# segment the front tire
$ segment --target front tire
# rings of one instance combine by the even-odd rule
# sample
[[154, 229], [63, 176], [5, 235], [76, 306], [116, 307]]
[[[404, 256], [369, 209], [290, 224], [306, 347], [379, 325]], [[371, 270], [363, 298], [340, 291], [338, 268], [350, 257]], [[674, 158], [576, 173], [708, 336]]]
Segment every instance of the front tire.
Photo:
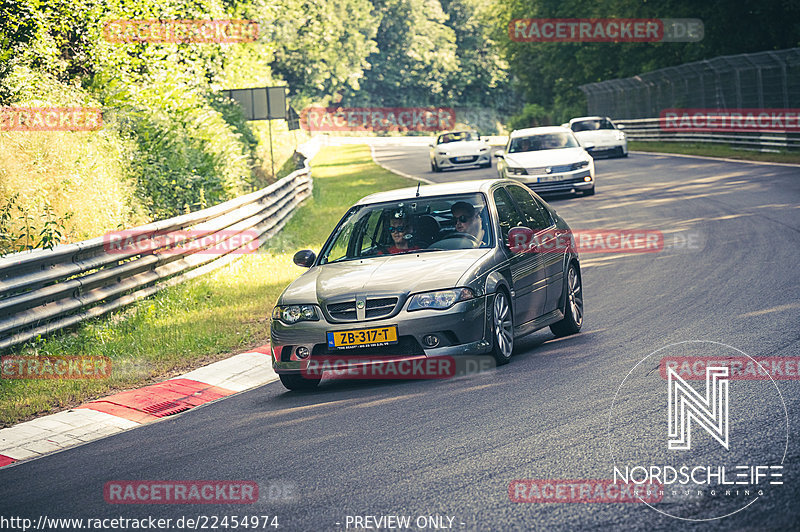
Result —
[[592, 187], [592, 188], [584, 192], [584, 196], [591, 196], [595, 195], [595, 187]]
[[322, 377], [311, 378], [307, 378], [302, 375], [294, 374], [279, 374], [279, 377], [282, 383], [288, 390], [297, 391], [306, 391], [315, 389], [318, 385]]
[[431, 170], [436, 173], [441, 172], [441, 169], [435, 161], [431, 161]]
[[498, 366], [509, 363], [512, 354], [514, 342], [513, 323], [513, 317], [509, 299], [504, 291], [500, 290], [495, 295], [492, 305], [492, 328], [493, 344], [492, 355], [495, 359]]
[[567, 291], [565, 315], [563, 319], [549, 326], [552, 333], [557, 337], [562, 337], [574, 334], [580, 331], [583, 320], [583, 303], [582, 284], [580, 274], [574, 264], [570, 264], [567, 275], [566, 287]]

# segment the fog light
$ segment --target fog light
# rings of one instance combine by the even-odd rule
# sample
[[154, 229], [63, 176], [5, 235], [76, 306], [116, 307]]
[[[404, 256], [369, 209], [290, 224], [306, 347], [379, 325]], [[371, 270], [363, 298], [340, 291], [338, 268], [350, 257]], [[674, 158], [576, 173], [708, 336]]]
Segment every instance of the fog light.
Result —
[[591, 176], [585, 176], [584, 179], [585, 182], [590, 182], [592, 180]]
[[309, 351], [307, 347], [301, 346], [297, 348], [295, 353], [298, 358], [304, 359], [308, 357], [309, 355]]
[[423, 337], [423, 343], [428, 347], [434, 348], [435, 347], [439, 344], [439, 339], [434, 335], [427, 335]]

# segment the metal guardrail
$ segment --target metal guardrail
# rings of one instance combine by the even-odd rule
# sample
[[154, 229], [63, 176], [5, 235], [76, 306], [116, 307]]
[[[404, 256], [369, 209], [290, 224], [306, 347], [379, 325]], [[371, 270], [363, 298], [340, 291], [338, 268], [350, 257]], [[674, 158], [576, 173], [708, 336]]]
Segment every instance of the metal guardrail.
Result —
[[[0, 351], [110, 312], [169, 287], [199, 276], [231, 262], [240, 255], [248, 240], [257, 237], [259, 245], [279, 231], [291, 216], [296, 206], [312, 193], [311, 169], [306, 162], [303, 168], [263, 189], [206, 209], [124, 231], [125, 235], [135, 233], [138, 246], [121, 249], [109, 249], [109, 235], [72, 244], [60, 245], [50, 250], [35, 250], [12, 254], [0, 259]], [[210, 236], [208, 247], [180, 245], [168, 236], [180, 231], [191, 231], [192, 236]], [[310, 159], [318, 146], [317, 142], [304, 154]], [[215, 250], [213, 254], [206, 253], [212, 242]]]
[[[663, 141], [709, 143], [723, 143], [738, 147], [763, 151], [782, 149], [800, 149], [800, 132], [782, 131], [700, 131], [684, 130], [665, 127], [665, 118], [649, 118], [645, 119], [614, 120], [615, 124], [624, 126], [624, 131], [628, 139], [634, 141]], [[700, 116], [699, 119], [706, 119], [711, 117]]]

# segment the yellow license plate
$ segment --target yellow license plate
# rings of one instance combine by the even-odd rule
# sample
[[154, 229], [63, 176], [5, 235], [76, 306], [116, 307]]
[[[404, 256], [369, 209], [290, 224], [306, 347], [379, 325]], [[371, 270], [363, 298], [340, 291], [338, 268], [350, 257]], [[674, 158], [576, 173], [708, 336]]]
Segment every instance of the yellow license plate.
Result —
[[392, 326], [331, 332], [327, 332], [328, 347], [332, 349], [344, 349], [360, 347], [378, 347], [398, 343], [397, 326]]

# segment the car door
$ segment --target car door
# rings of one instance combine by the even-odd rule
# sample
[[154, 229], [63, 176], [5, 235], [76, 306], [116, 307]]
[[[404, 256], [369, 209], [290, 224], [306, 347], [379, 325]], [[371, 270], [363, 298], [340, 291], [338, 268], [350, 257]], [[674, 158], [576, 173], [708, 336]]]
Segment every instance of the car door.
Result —
[[563, 266], [565, 249], [559, 249], [561, 239], [560, 234], [550, 213], [541, 202], [525, 187], [513, 185], [508, 185], [508, 191], [525, 218], [525, 225], [534, 231], [536, 241], [542, 251], [537, 254], [542, 262], [546, 284], [547, 297], [543, 309], [543, 315], [557, 308], [563, 286]]
[[514, 322], [517, 326], [530, 321], [543, 314], [546, 300], [546, 285], [543, 264], [539, 253], [526, 251], [514, 252], [508, 247], [508, 233], [514, 227], [525, 226], [525, 219], [515, 205], [505, 188], [497, 188], [493, 193], [494, 202], [497, 209], [500, 228], [501, 245], [509, 257], [509, 265], [511, 272], [514, 303]]

